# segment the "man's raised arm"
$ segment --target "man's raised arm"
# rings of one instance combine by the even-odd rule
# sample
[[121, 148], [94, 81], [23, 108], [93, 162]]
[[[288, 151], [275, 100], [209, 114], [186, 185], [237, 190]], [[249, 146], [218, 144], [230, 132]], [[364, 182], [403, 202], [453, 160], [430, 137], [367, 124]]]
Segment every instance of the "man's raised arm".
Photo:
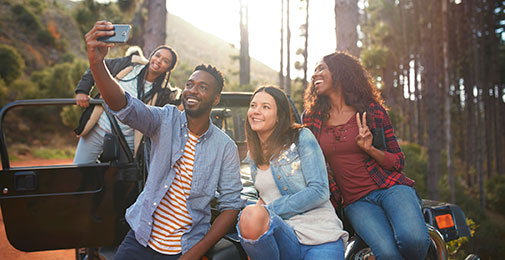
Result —
[[116, 111], [126, 107], [126, 99], [124, 91], [114, 79], [105, 65], [104, 59], [108, 52], [109, 48], [115, 45], [112, 43], [107, 43], [96, 40], [102, 36], [109, 36], [114, 34], [112, 22], [104, 21], [98, 21], [90, 31], [85, 36], [90, 67], [96, 84], [102, 97], [110, 108]]

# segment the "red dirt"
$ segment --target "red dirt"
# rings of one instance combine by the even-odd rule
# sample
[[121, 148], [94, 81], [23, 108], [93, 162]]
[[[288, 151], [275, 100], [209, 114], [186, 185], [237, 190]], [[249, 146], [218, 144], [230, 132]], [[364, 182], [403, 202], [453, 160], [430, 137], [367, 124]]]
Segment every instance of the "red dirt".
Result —
[[[27, 253], [16, 249], [9, 243], [6, 236], [4, 224], [2, 215], [0, 210], [0, 259], [5, 260], [62, 260], [75, 259], [75, 253], [74, 249], [64, 250], [58, 250], [38, 252]], [[50, 165], [71, 164], [73, 160], [69, 159], [53, 159], [49, 160], [38, 159], [28, 162], [13, 162], [11, 166], [16, 167], [16, 166], [45, 165]]]

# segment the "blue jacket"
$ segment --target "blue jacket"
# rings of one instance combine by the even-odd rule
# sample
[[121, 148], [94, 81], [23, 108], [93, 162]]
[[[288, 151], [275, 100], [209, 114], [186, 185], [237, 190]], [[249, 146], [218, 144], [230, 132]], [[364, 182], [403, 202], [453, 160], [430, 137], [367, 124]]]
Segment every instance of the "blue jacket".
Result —
[[[298, 141], [294, 143], [287, 149], [281, 152], [279, 156], [270, 159], [270, 167], [276, 184], [282, 196], [282, 197], [267, 205], [267, 207], [282, 218], [287, 219], [312, 209], [329, 200], [329, 190], [326, 164], [323, 153], [316, 139], [310, 130], [303, 128], [299, 131]], [[251, 176], [254, 183], [257, 173], [257, 168], [253, 160], [250, 160], [251, 166]]]
[[[169, 105], [162, 107], [148, 106], [126, 93], [127, 99], [126, 107], [116, 112], [109, 110], [114, 114], [124, 123], [138, 130], [145, 135], [151, 138], [152, 143], [151, 158], [148, 177], [144, 188], [134, 204], [127, 209], [126, 220], [134, 232], [137, 240], [143, 246], [147, 245], [152, 229], [153, 214], [161, 200], [168, 190], [175, 176], [174, 164], [183, 154], [184, 147], [188, 138], [188, 132], [186, 114], [178, 110], [175, 106]], [[200, 137], [200, 141], [195, 146], [195, 159], [190, 194], [187, 200], [188, 211], [192, 219], [192, 225], [190, 230], [182, 236], [181, 243], [183, 254], [203, 238], [209, 229], [211, 217], [210, 204], [217, 191], [218, 210], [240, 210], [245, 202], [239, 197], [242, 186], [240, 178], [240, 165], [237, 148], [233, 140], [210, 122], [209, 129]]]

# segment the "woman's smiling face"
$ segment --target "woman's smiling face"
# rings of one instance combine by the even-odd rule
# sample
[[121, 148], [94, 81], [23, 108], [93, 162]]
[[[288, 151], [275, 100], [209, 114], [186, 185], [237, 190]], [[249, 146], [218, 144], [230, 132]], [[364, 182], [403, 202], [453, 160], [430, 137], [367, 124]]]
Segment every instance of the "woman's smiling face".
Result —
[[162, 48], [158, 50], [152, 55], [152, 56], [149, 62], [149, 69], [151, 73], [158, 74], [158, 75], [164, 73], [169, 70], [170, 67], [172, 63], [173, 58], [172, 54], [168, 49]]
[[326, 63], [322, 60], [316, 64], [316, 67], [313, 75], [312, 78], [312, 85], [313, 85], [317, 95], [329, 95], [330, 92], [333, 91], [333, 82], [331, 73]]
[[252, 130], [256, 132], [260, 138], [260, 139], [265, 140], [269, 137], [274, 130], [277, 122], [277, 106], [274, 98], [266, 92], [262, 91], [257, 93], [256, 93], [252, 100], [251, 100], [248, 112], [248, 120]]

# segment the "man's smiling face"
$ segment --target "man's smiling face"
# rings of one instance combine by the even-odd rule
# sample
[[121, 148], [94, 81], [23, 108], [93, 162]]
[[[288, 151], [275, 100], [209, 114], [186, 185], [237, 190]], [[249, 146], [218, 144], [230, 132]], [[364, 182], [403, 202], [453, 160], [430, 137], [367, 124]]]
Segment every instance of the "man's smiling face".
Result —
[[201, 70], [196, 70], [190, 77], [186, 83], [185, 88], [182, 94], [182, 99], [183, 105], [187, 115], [191, 117], [198, 117], [206, 113], [206, 112], [210, 112], [211, 108], [219, 102], [219, 96], [217, 88], [217, 82], [215, 78], [209, 73]]

